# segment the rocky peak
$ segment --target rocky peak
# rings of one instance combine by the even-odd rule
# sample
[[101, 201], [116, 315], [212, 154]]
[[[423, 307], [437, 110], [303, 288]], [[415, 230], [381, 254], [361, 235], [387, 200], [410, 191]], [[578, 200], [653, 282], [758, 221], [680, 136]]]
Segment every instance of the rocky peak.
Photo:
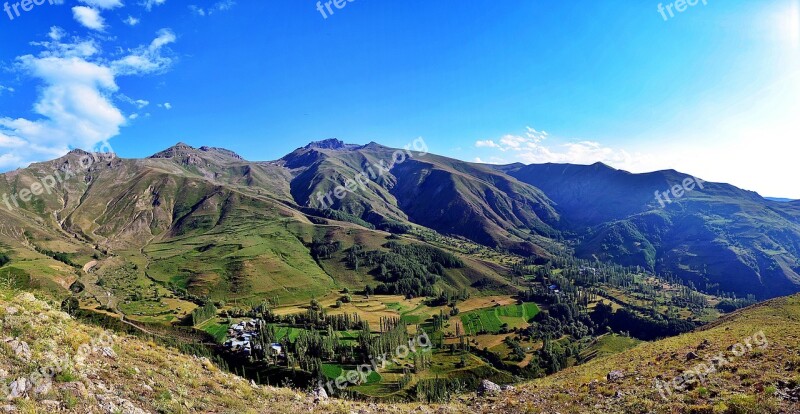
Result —
[[340, 140], [335, 138], [331, 138], [320, 141], [316, 141], [311, 143], [307, 145], [304, 149], [316, 149], [339, 150], [344, 150], [358, 147], [355, 145], [347, 144]]

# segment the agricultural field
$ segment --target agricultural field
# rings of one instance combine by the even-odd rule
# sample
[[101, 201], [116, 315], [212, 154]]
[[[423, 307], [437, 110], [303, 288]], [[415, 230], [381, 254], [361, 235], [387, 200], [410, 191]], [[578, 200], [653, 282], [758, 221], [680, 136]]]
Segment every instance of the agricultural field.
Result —
[[475, 335], [488, 333], [493, 334], [497, 334], [504, 330], [510, 330], [527, 327], [533, 319], [540, 311], [539, 307], [533, 303], [524, 303], [524, 304], [500, 306], [468, 312], [460, 315], [460, 319], [465, 333], [471, 335]]
[[196, 328], [205, 332], [213, 336], [215, 340], [219, 343], [223, 343], [227, 338], [229, 326], [227, 319], [211, 319], [197, 326]]

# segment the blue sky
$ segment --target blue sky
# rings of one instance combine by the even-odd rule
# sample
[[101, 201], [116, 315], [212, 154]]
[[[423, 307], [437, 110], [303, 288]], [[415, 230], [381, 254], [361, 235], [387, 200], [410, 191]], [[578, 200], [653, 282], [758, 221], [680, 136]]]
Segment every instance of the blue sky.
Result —
[[601, 162], [636, 172], [673, 168], [710, 180], [727, 182], [771, 196], [800, 198], [800, 186], [796, 185], [800, 99], [800, 0], [707, 0], [678, 13], [669, 1], [674, 16], [658, 13], [659, 2], [518, 0], [498, 1], [395, 1], [355, 0], [324, 14], [312, 0], [233, 0], [200, 2], [180, 0], [63, 0], [63, 4], [43, 4], [0, 14], [0, 171], [58, 156], [72, 147], [90, 147], [107, 138], [121, 157], [144, 157], [179, 142], [229, 148], [252, 160], [273, 160], [313, 140], [336, 137], [351, 143], [375, 142], [400, 147], [422, 136], [432, 152], [470, 161], [489, 162]]

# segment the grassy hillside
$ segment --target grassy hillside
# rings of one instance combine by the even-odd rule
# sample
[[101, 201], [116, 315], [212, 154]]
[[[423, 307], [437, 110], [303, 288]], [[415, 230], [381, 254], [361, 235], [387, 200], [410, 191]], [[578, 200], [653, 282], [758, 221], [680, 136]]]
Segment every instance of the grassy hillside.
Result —
[[[651, 343], [644, 343], [623, 353], [599, 358], [588, 363], [524, 385], [496, 399], [476, 402], [478, 412], [496, 406], [498, 412], [625, 413], [719, 413], [723, 414], [796, 412], [798, 405], [782, 398], [788, 390], [796, 396], [800, 385], [800, 357], [796, 345], [800, 337], [800, 296], [777, 299], [747, 308], [695, 332]], [[728, 362], [716, 372], [707, 374], [702, 383], [690, 382], [682, 393], [671, 385], [672, 393], [665, 391], [666, 400], [655, 386], [656, 379], [666, 383], [718, 355], [723, 355]], [[608, 381], [608, 373], [621, 370], [621, 379]]]
[[[150, 341], [124, 335], [119, 335], [77, 322], [64, 313], [54, 309], [55, 305], [35, 298], [31, 293], [14, 293], [0, 289], [0, 319], [5, 337], [14, 338], [0, 343], [0, 393], [4, 399], [14, 389], [25, 391], [23, 396], [3, 402], [3, 412], [44, 413], [62, 411], [76, 413], [187, 413], [206, 412], [229, 413], [289, 413], [308, 412], [331, 413], [366, 412], [409, 412], [413, 407], [400, 404], [381, 407], [335, 400], [315, 404], [312, 398], [296, 390], [266, 386], [255, 386], [237, 376], [223, 372], [207, 359], [188, 356]], [[33, 382], [32, 386], [17, 387], [28, 380]]]
[[[788, 391], [796, 396], [800, 380], [800, 357], [797, 353], [797, 341], [800, 337], [800, 296], [775, 300], [746, 309], [696, 332], [652, 343], [643, 343], [621, 354], [599, 357], [591, 362], [492, 396], [464, 395], [441, 407], [429, 406], [428, 410], [453, 413], [533, 413], [546, 412], [577, 413], [768, 413], [791, 412], [796, 406], [780, 398]], [[13, 293], [0, 289], [0, 322], [10, 338], [0, 345], [0, 383], [8, 386], [22, 378], [35, 380], [36, 387], [27, 388], [27, 398], [12, 399], [7, 404], [24, 413], [49, 412], [60, 409], [72, 412], [155, 412], [178, 413], [200, 412], [243, 413], [338, 412], [410, 412], [418, 405], [392, 404], [365, 404], [334, 400], [315, 404], [311, 398], [291, 389], [252, 385], [238, 377], [221, 371], [207, 359], [187, 356], [149, 341], [129, 336], [105, 333], [100, 329], [77, 322], [48, 303], [28, 293]], [[725, 367], [706, 376], [703, 384], [691, 385], [683, 392], [675, 391], [664, 400], [653, 385], [656, 378], [667, 381], [721, 352], [728, 360]], [[611, 338], [596, 346], [598, 350], [633, 346], [618, 338]], [[611, 371], [619, 371], [619, 378], [606, 379]], [[42, 377], [37, 372], [51, 373]]]

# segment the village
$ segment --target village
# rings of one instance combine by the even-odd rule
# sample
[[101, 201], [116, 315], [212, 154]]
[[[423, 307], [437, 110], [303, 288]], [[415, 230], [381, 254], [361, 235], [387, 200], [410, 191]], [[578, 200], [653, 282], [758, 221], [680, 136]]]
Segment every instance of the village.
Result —
[[[264, 350], [259, 340], [262, 330], [266, 325], [262, 319], [251, 319], [231, 325], [228, 331], [228, 338], [223, 345], [225, 349], [233, 353], [247, 357], [251, 357], [255, 354], [261, 354]], [[279, 343], [271, 343], [266, 351], [271, 357], [279, 357], [283, 355], [283, 346]]]

